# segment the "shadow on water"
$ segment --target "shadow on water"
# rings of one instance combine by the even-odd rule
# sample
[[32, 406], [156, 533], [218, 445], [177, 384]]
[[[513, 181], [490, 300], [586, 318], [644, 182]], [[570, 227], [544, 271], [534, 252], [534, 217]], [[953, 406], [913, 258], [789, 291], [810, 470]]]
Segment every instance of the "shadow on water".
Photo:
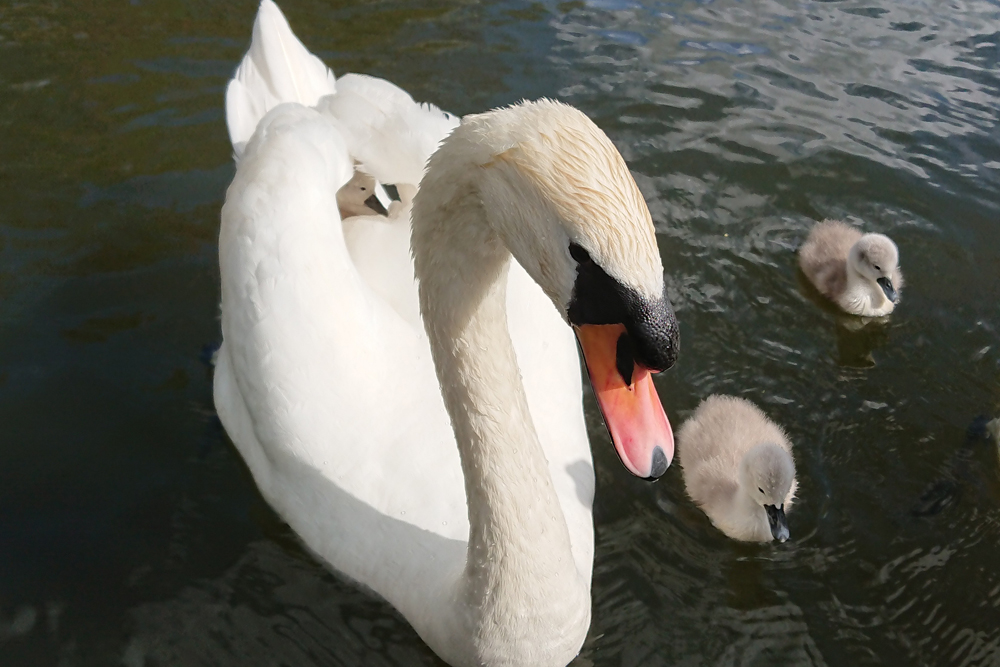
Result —
[[[683, 346], [678, 367], [655, 379], [675, 428], [710, 393], [745, 395], [786, 428], [794, 445], [801, 494], [789, 518], [792, 540], [782, 545], [744, 545], [725, 540], [686, 496], [677, 468], [653, 486], [628, 478], [612, 450], [591, 394], [584, 396], [597, 476], [593, 624], [578, 665], [1000, 665], [1000, 466], [997, 448], [966, 432], [975, 415], [1000, 411], [1000, 242], [999, 8], [995, 2], [601, 0], [479, 3], [282, 1], [302, 40], [336, 70], [383, 75], [423, 99], [460, 114], [547, 94], [578, 106], [606, 130], [626, 158], [655, 220], [668, 291], [681, 323]], [[233, 170], [222, 110], [223, 87], [248, 42], [256, 2], [143, 0], [129, 3], [17, 3], [0, 6], [0, 473], [0, 665], [440, 665], [391, 607], [324, 570], [266, 505], [216, 422], [202, 348], [218, 339], [217, 213]], [[908, 282], [898, 311], [881, 322], [847, 318], [801, 285], [794, 254], [816, 220], [839, 217], [894, 238]]]
[[876, 349], [885, 345], [888, 341], [889, 317], [869, 318], [851, 315], [844, 312], [831, 301], [821, 294], [800, 269], [795, 272], [801, 294], [820, 310], [829, 314], [834, 323], [838, 364], [843, 367], [870, 368], [876, 365], [873, 353]]

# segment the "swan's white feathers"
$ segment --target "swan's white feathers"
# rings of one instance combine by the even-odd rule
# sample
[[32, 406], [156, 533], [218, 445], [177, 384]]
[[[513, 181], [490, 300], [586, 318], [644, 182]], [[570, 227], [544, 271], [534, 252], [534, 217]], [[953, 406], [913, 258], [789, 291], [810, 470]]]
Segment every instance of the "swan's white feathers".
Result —
[[[333, 120], [296, 104], [284, 104], [269, 112], [247, 147], [223, 209], [220, 239], [224, 342], [215, 379], [216, 406], [223, 422], [266, 497], [312, 550], [337, 570], [370, 587], [397, 607], [437, 649], [434, 634], [446, 632], [426, 609], [448, 593], [443, 587], [463, 567], [469, 527], [463, 480], [453, 433], [442, 401], [425, 336], [418, 322], [407, 322], [364, 280], [346, 246], [336, 210], [335, 192], [351, 175], [351, 163]], [[531, 413], [572, 540], [572, 554], [578, 570], [589, 575], [593, 551], [590, 505], [593, 495], [593, 477], [580, 397], [581, 379], [572, 333], [537, 287], [517, 264], [511, 266], [507, 292], [508, 322]], [[431, 535], [463, 547], [439, 552]], [[413, 269], [403, 247], [394, 251], [409, 273]], [[383, 288], [390, 289], [395, 278], [389, 275]], [[357, 517], [360, 511], [368, 517], [363, 525]]]
[[409, 226], [410, 206], [395, 202], [390, 210], [392, 217], [376, 216], [363, 216], [346, 219], [343, 223], [343, 234], [354, 265], [370, 289], [416, 330], [422, 330], [416, 287], [410, 255], [410, 230]]
[[[543, 508], [547, 520], [564, 520], [554, 541], [523, 536], [539, 517], [512, 514], [501, 521], [500, 534], [510, 534], [518, 558], [531, 558], [497, 580], [475, 579], [463, 595], [476, 595], [480, 583], [488, 589], [468, 607], [457, 584], [469, 567], [469, 510], [459, 452], [419, 314], [409, 242], [409, 204], [398, 204], [390, 217], [360, 215], [341, 221], [335, 193], [353, 177], [356, 161], [378, 179], [399, 184], [419, 181], [428, 156], [458, 121], [434, 107], [417, 105], [404, 91], [377, 79], [346, 76], [334, 86], [333, 77], [294, 37], [273, 1], [262, 1], [252, 45], [227, 93], [227, 120], [240, 160], [223, 208], [220, 241], [223, 339], [214, 384], [217, 412], [267, 500], [320, 559], [390, 601], [441, 656], [453, 664], [564, 665], [578, 649], [589, 624], [589, 586], [593, 557], [593, 471], [581, 399], [581, 374], [573, 335], [550, 300], [518, 263], [507, 263], [505, 318], [516, 363], [512, 373], [523, 380], [521, 424], [533, 424], [539, 446], [530, 456], [550, 478], [553, 501]], [[511, 122], [500, 122], [498, 151], [453, 141], [462, 163], [442, 162], [436, 197], [447, 197], [449, 188], [467, 186], [470, 169], [484, 175], [492, 159], [528, 140], [539, 145], [493, 162], [497, 174], [507, 168], [537, 203], [550, 193], [570, 197], [564, 208], [546, 203], [553, 219], [586, 214], [595, 226], [622, 224], [590, 200], [582, 173], [572, 188], [546, 190], [540, 179], [561, 177], [557, 169], [574, 167], [575, 159], [530, 173], [530, 150], [547, 150], [536, 128], [523, 133]], [[639, 267], [626, 281], [659, 295], [663, 276], [646, 265], [657, 255], [647, 212], [636, 189], [614, 203], [640, 240], [614, 239], [612, 231], [579, 234], [611, 274], [627, 262]], [[614, 171], [625, 187], [636, 188], [623, 164], [604, 154], [614, 146], [580, 114], [554, 103], [543, 103], [582, 132], [565, 140], [585, 143], [594, 132], [600, 145], [593, 156], [580, 147], [579, 160], [606, 159], [597, 170]], [[564, 231], [548, 269], [558, 282], [573, 277]], [[480, 406], [485, 427], [503, 420], [485, 403]], [[527, 591], [512, 604], [492, 604], [513, 591]], [[501, 464], [516, 472], [521, 465], [516, 451]], [[481, 349], [485, 369], [495, 362], [489, 349]], [[496, 198], [489, 203], [510, 213], [510, 204]], [[551, 573], [528, 581], [527, 569]], [[484, 396], [506, 390], [485, 384]], [[458, 275], [453, 266], [442, 265], [442, 275]], [[527, 493], [529, 511], [539, 494]], [[606, 258], [597, 246], [612, 243]], [[558, 135], [558, 121], [544, 125]], [[463, 184], [450, 182], [457, 169]], [[532, 217], [522, 203], [518, 215]]]
[[[450, 429], [442, 407], [436, 419], [418, 388], [434, 387], [434, 372], [420, 331], [401, 319], [388, 303], [377, 297], [356, 269], [345, 244], [334, 195], [353, 170], [333, 120], [298, 105], [281, 105], [268, 114], [247, 147], [223, 209], [220, 237], [220, 266], [222, 274], [224, 347], [232, 365], [217, 368], [217, 376], [236, 373], [235, 381], [217, 382], [216, 392], [236, 386], [252, 419], [252, 431], [270, 461], [276, 452], [291, 452], [295, 458], [328, 476], [349, 492], [396, 517], [422, 492], [420, 474], [431, 474], [461, 485], [456, 452], [446, 446], [410, 460], [407, 442], [428, 438], [449, 439]], [[461, 536], [465, 510], [463, 497], [449, 497], [444, 508], [433, 498], [423, 498], [425, 506], [410, 508], [406, 520], [446, 536]], [[373, 480], [398, 475], [391, 499], [380, 486], [363, 488]], [[350, 415], [369, 414], [373, 405], [395, 418], [355, 422]], [[227, 414], [220, 405], [220, 416], [228, 428], [241, 414]], [[339, 434], [335, 442], [328, 441], [330, 433]], [[254, 445], [236, 441], [238, 448]]]
[[293, 33], [286, 19], [272, 0], [262, 0], [254, 25], [251, 46], [236, 71], [226, 91], [226, 119], [231, 141], [238, 158], [260, 121], [269, 110], [283, 102], [297, 102], [306, 106], [314, 106], [322, 96], [333, 94], [336, 90], [335, 77], [322, 61], [310, 53]]
[[418, 185], [428, 159], [441, 142], [460, 122], [456, 117], [430, 104], [417, 104], [409, 94], [388, 81], [364, 75], [346, 74], [338, 80], [337, 93], [320, 101], [318, 108], [336, 118], [342, 124], [349, 151], [360, 163], [362, 169], [384, 183]]
[[251, 47], [239, 66], [226, 91], [227, 126], [238, 159], [259, 122], [270, 109], [283, 102], [297, 102], [306, 106], [316, 106], [339, 120], [350, 153], [361, 165], [362, 169], [384, 183], [418, 185], [427, 159], [441, 141], [459, 122], [457, 118], [431, 104], [417, 104], [408, 93], [389, 82], [365, 75], [347, 74], [339, 82], [320, 59], [310, 53], [293, 33], [286, 19], [272, 0], [262, 0], [254, 26]]

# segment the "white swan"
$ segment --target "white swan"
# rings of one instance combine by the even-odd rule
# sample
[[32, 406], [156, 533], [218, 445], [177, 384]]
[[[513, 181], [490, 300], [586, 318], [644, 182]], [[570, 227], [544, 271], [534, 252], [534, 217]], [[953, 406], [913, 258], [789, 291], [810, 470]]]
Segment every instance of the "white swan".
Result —
[[[372, 86], [394, 94], [368, 96], [357, 87], [338, 104], [343, 87], [301, 46], [272, 2], [263, 0], [251, 46], [227, 93], [227, 116], [239, 166], [223, 207], [220, 240], [223, 338], [214, 382], [217, 412], [267, 500], [323, 561], [383, 596], [403, 614], [432, 649], [452, 665], [565, 665], [577, 654], [589, 625], [593, 535], [591, 513], [593, 475], [582, 408], [579, 363], [568, 319], [577, 334], [615, 446], [628, 469], [643, 478], [661, 475], [673, 455], [673, 438], [648, 370], [669, 368], [677, 353], [677, 327], [665, 296], [661, 265], [648, 210], [621, 157], [604, 134], [580, 112], [555, 102], [530, 103], [466, 118], [433, 155], [417, 191], [423, 165], [417, 154], [432, 151], [442, 136], [426, 129], [455, 123], [384, 81]], [[396, 217], [360, 216], [341, 224], [335, 193], [354, 176], [356, 163], [381, 182], [397, 184], [404, 199], [412, 198], [412, 245], [423, 325], [414, 320], [418, 300], [405, 239], [409, 231], [406, 202]], [[363, 102], [371, 108], [362, 116], [346, 117], [344, 107]]]
[[802, 271], [821, 293], [835, 303], [847, 313], [870, 317], [884, 316], [892, 312], [899, 299], [899, 292], [903, 286], [903, 278], [898, 266], [898, 248], [886, 235], [873, 233], [863, 234], [855, 228], [840, 221], [826, 220], [814, 226], [799, 252], [799, 261]]
[[678, 458], [688, 494], [705, 512], [716, 527], [733, 539], [765, 542], [774, 539], [785, 541], [789, 535], [785, 514], [792, 506], [797, 485], [790, 444], [783, 431], [749, 400], [729, 396], [714, 395], [705, 399], [677, 433]]

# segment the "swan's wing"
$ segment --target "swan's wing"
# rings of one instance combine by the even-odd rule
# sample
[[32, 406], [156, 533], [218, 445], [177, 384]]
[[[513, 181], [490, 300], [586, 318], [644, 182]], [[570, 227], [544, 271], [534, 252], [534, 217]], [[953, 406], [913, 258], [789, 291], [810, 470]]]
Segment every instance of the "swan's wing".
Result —
[[382, 183], [418, 185], [427, 160], [441, 142], [459, 123], [458, 118], [430, 104], [418, 104], [408, 93], [388, 81], [364, 75], [346, 74], [338, 82], [337, 93], [322, 100], [319, 105], [320, 110], [336, 118], [342, 127], [351, 155], [361, 163], [362, 168]]
[[226, 119], [231, 141], [238, 159], [247, 142], [266, 113], [279, 104], [285, 102], [297, 102], [306, 106], [314, 106], [320, 98], [335, 93], [335, 77], [320, 59], [310, 53], [293, 33], [286, 19], [272, 0], [262, 0], [253, 28], [251, 46], [235, 73], [226, 90]]
[[358, 216], [344, 220], [344, 237], [355, 267], [372, 291], [386, 302], [397, 313], [416, 330], [424, 331], [420, 316], [418, 294], [410, 248], [409, 206], [396, 202], [395, 206], [401, 207], [392, 217], [376, 216]]
[[427, 341], [369, 291], [348, 257], [334, 193], [353, 174], [353, 165], [333, 120], [301, 105], [283, 104], [268, 113], [249, 142], [226, 197], [219, 240], [223, 338], [214, 385], [217, 412], [266, 499], [314, 552], [336, 569], [376, 590], [412, 619], [450, 590], [445, 584], [464, 563], [467, 516], [458, 453], [437, 384]]
[[[455, 443], [440, 394], [427, 340], [422, 328], [411, 325], [369, 287], [349, 255], [335, 201], [336, 190], [348, 180], [354, 168], [334, 120], [300, 105], [284, 104], [268, 113], [247, 145], [223, 207], [219, 244], [222, 291], [222, 327], [228, 364], [219, 367], [233, 376], [229, 382], [216, 383], [217, 390], [237, 391], [246, 411], [226, 411], [233, 397], [216, 397], [220, 417], [248, 462], [262, 461], [271, 472], [251, 469], [269, 500], [290, 520], [298, 510], [277, 495], [296, 486], [290, 479], [270, 493], [264, 482], [294, 459], [322, 479], [386, 514], [440, 534], [464, 536], [467, 529], [463, 483]], [[324, 552], [307, 540], [332, 563], [350, 573], [336, 554]], [[250, 416], [252, 423], [230, 426], [241, 414]], [[264, 456], [244, 453], [244, 446], [259, 446]], [[255, 436], [242, 443], [236, 439], [250, 428]], [[310, 533], [310, 526], [295, 525], [299, 533]], [[430, 493], [426, 479], [438, 480]]]
[[[387, 201], [382, 202], [391, 211], [388, 219], [361, 217], [350, 220], [344, 230], [348, 246], [359, 271], [374, 291], [387, 301], [408, 322], [420, 328], [413, 269], [409, 249], [409, 204], [423, 173], [426, 161], [444, 138], [460, 122], [457, 118], [431, 105], [416, 103], [408, 93], [387, 81], [362, 75], [348, 74], [339, 80], [337, 93], [322, 99], [316, 108], [337, 121], [353, 159], [359, 162], [361, 168], [381, 182], [397, 184], [402, 201], [393, 205]], [[376, 187], [377, 196], [382, 187]]]
[[[344, 244], [334, 193], [350, 178], [354, 168], [334, 124], [313, 110], [294, 104], [284, 104], [267, 113], [247, 145], [223, 206], [219, 245], [222, 286], [222, 330], [250, 415], [274, 414], [276, 419], [295, 419], [290, 414], [274, 407], [286, 399], [294, 404], [316, 368], [307, 351], [316, 343], [314, 335], [350, 343], [376, 319], [373, 300], [368, 298]], [[325, 360], [337, 367], [349, 359], [327, 356]], [[255, 428], [257, 439], [266, 445], [272, 438]], [[287, 433], [292, 425], [278, 429]]]

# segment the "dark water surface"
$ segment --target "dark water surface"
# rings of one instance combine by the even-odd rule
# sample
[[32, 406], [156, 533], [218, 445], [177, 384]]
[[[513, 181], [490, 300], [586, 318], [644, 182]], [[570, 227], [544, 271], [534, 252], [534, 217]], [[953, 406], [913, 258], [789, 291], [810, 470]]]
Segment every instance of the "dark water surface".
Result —
[[[796, 445], [801, 498], [790, 518], [793, 541], [779, 546], [740, 545], [724, 539], [686, 499], [677, 468], [653, 486], [631, 478], [619, 465], [588, 395], [598, 481], [593, 626], [578, 665], [1000, 665], [1000, 466], [995, 445], [964, 436], [975, 415], [1000, 411], [1000, 4], [994, 2], [733, 0], [668, 2], [616, 0], [552, 3], [325, 2], [286, 0], [282, 6], [302, 40], [336, 70], [380, 75], [460, 115], [543, 94], [580, 106], [609, 133], [632, 167], [657, 224], [671, 298], [682, 322], [682, 360], [657, 383], [676, 427], [709, 392], [745, 394], [783, 423]], [[264, 503], [214, 417], [205, 347], [218, 339], [217, 212], [233, 170], [223, 116], [223, 87], [248, 43], [255, 2], [103, 1], [0, 3], [0, 665], [440, 665], [393, 610], [322, 569]], [[814, 220], [839, 216], [896, 239], [909, 285], [892, 320], [863, 327], [824, 308], [797, 276], [794, 254]]]

